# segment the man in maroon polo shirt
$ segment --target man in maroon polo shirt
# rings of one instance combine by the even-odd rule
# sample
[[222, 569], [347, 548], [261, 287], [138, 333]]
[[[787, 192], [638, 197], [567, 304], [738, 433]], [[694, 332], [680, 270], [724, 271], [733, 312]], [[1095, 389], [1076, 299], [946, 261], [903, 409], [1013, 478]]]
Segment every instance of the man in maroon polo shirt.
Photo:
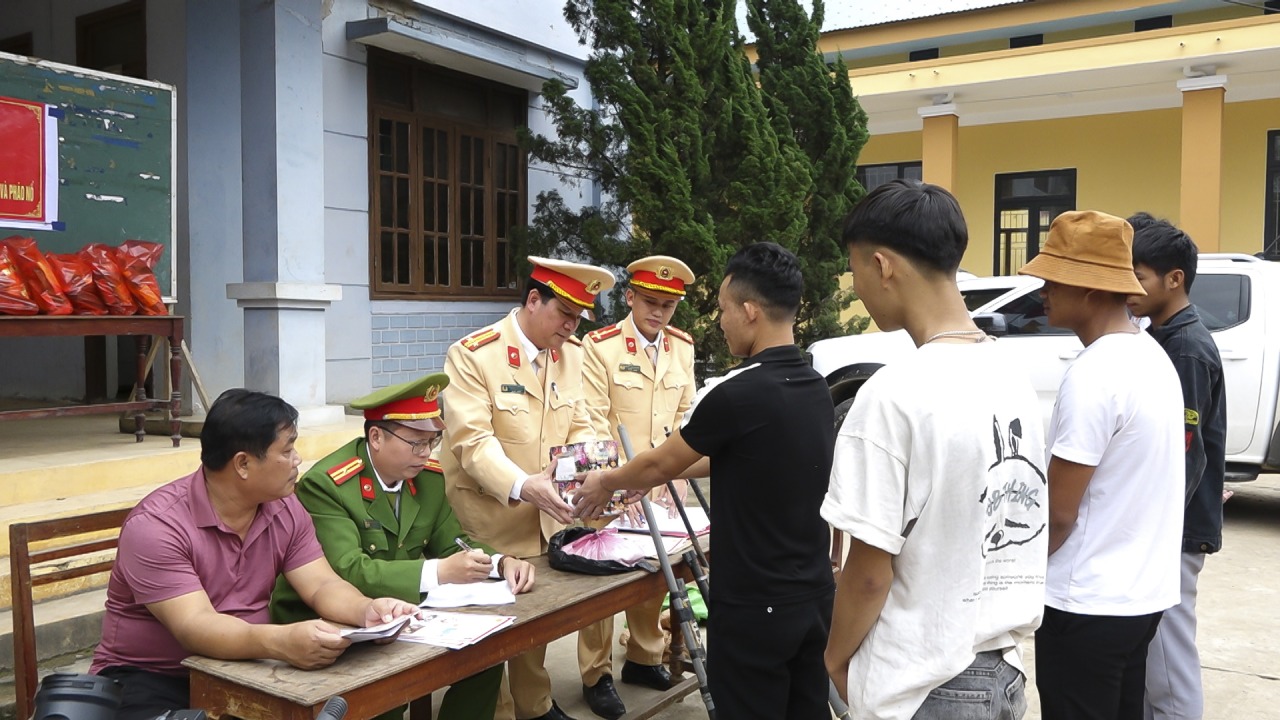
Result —
[[[295, 449], [297, 410], [278, 397], [235, 388], [222, 394], [209, 410], [201, 434], [201, 467], [193, 474], [163, 486], [145, 497], [124, 521], [109, 585], [101, 642], [96, 650], [90, 672], [120, 681], [124, 699], [116, 720], [146, 720], [169, 710], [189, 707], [189, 680], [180, 662], [192, 653], [222, 659], [277, 659], [306, 670], [331, 665], [349, 643], [329, 621], [356, 626], [373, 625], [418, 611], [415, 605], [391, 598], [369, 599], [335, 574], [323, 556], [310, 516], [293, 495], [300, 458]], [[277, 575], [282, 574], [322, 619], [284, 625], [270, 625], [268, 603]]]

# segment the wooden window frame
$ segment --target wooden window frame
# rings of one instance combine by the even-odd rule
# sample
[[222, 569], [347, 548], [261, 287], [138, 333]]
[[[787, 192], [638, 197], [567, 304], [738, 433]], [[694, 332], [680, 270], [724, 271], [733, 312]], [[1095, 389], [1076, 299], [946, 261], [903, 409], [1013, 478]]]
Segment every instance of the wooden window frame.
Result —
[[[517, 163], [515, 169], [517, 214], [510, 228], [527, 224], [528, 204], [528, 157], [518, 149], [516, 127], [504, 128], [487, 127], [459, 118], [397, 106], [377, 100], [372, 73], [392, 62], [409, 70], [413, 108], [428, 106], [419, 76], [426, 72], [467, 79], [491, 104], [498, 94], [516, 98], [518, 90], [471, 77], [458, 75], [384, 53], [370, 53], [368, 159], [369, 193], [369, 255], [370, 295], [372, 300], [510, 300], [520, 296], [521, 284], [513, 271], [516, 265], [510, 251], [510, 237], [498, 238], [497, 197], [511, 189], [501, 188], [497, 168], [499, 144], [517, 148]], [[409, 283], [385, 282], [381, 276], [385, 261], [381, 249], [382, 232], [404, 232], [401, 228], [381, 225], [382, 194], [379, 149], [381, 120], [408, 123], [409, 184], [408, 233]], [[422, 136], [427, 128], [446, 132], [448, 139], [448, 287], [426, 284], [423, 260], [426, 249], [424, 219], [423, 186], [432, 179], [424, 175], [422, 164]], [[463, 136], [482, 139], [485, 153], [483, 191], [484, 287], [461, 286], [463, 251], [460, 218], [463, 184], [458, 161]], [[501, 244], [506, 244], [509, 273], [507, 280], [516, 287], [498, 287], [498, 255]]]
[[[993, 224], [992, 275], [1001, 276], [1005, 267], [1003, 262], [1001, 235], [1006, 229], [1002, 224], [1001, 214], [1007, 210], [1017, 210], [1029, 206], [1029, 211], [1043, 205], [1063, 205], [1070, 209], [1076, 208], [1079, 189], [1079, 174], [1077, 168], [1061, 168], [1051, 170], [999, 173], [994, 176], [994, 211]], [[1061, 175], [1069, 180], [1070, 193], [1057, 195], [1001, 197], [1000, 186], [1002, 182], [1025, 178], [1047, 178]], [[1048, 231], [1048, 226], [1041, 228], [1037, 217], [1029, 212], [1028, 226], [1025, 230], [1030, 248], [1031, 239], [1035, 238], [1034, 251], [1028, 250], [1027, 262], [1034, 258], [1041, 248], [1039, 244], [1039, 231]]]
[[922, 176], [922, 161], [906, 161], [902, 162], [878, 163], [859, 165], [855, 168], [855, 176], [859, 184], [869, 193], [872, 188], [867, 188], [866, 177], [866, 170], [876, 168], [886, 168], [891, 167], [895, 168], [896, 179], [906, 179], [904, 171], [909, 168], [915, 168], [921, 170]]
[[32, 32], [27, 32], [0, 39], [0, 52], [23, 56], [34, 56], [34, 41]]
[[1267, 142], [1264, 194], [1264, 214], [1263, 255], [1270, 260], [1280, 259], [1280, 213], [1277, 209], [1276, 199], [1272, 197], [1273, 187], [1280, 182], [1280, 135], [1280, 129], [1268, 131], [1266, 136]]
[[76, 17], [76, 29], [77, 65], [94, 69], [102, 69], [100, 60], [92, 56], [92, 46], [89, 41], [90, 34], [124, 17], [136, 15], [141, 19], [142, 37], [140, 67], [123, 67], [119, 74], [145, 79], [147, 75], [148, 60], [146, 47], [147, 43], [146, 6], [145, 0], [129, 0], [126, 2]]

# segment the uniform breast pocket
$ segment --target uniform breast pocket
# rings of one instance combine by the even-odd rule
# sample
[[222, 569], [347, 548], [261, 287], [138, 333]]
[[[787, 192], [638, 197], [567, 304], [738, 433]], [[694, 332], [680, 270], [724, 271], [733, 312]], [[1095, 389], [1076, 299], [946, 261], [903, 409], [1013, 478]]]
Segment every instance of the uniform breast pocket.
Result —
[[575, 406], [583, 401], [580, 395], [571, 392], [561, 391], [558, 395], [553, 393], [547, 401], [548, 409], [547, 438], [556, 440], [555, 444], [561, 444], [560, 438], [567, 438], [575, 410]]
[[388, 543], [386, 531], [379, 529], [373, 529], [360, 531], [360, 548], [366, 555], [375, 556], [385, 553], [388, 549]]
[[492, 421], [495, 435], [499, 440], [514, 443], [527, 443], [535, 434], [532, 424], [528, 396], [522, 393], [500, 393], [494, 396], [494, 409]]
[[643, 390], [646, 379], [639, 373], [617, 371], [612, 374], [613, 391], [615, 398], [619, 396], [626, 397], [632, 394], [638, 394]]
[[654, 408], [667, 412], [674, 413], [679, 407], [681, 399], [690, 381], [688, 377], [682, 374], [677, 375], [669, 373], [662, 378], [659, 391], [656, 395], [661, 404], [660, 408]]

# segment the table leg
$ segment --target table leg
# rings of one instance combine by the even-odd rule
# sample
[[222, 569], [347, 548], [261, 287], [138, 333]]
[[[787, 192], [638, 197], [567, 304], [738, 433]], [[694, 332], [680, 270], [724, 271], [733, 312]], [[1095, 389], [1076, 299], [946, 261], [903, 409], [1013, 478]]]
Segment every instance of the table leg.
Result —
[[181, 392], [181, 373], [182, 369], [181, 356], [181, 346], [183, 339], [182, 328], [179, 326], [174, 328], [168, 338], [170, 349], [170, 389], [169, 412], [172, 446], [179, 447], [181, 439], [180, 430]]
[[[151, 339], [149, 335], [142, 334], [137, 336], [137, 345], [136, 382], [135, 401], [141, 402], [146, 400], [145, 382], [147, 373], [146, 358], [150, 347]], [[145, 436], [146, 409], [139, 408], [135, 415], [135, 432], [136, 442], [141, 443]]]
[[682, 631], [674, 610], [677, 605], [673, 594], [669, 599], [669, 622], [671, 635], [669, 667], [669, 673], [673, 679], [680, 677], [684, 671], [684, 665], [682, 657], [685, 649], [685, 642]]

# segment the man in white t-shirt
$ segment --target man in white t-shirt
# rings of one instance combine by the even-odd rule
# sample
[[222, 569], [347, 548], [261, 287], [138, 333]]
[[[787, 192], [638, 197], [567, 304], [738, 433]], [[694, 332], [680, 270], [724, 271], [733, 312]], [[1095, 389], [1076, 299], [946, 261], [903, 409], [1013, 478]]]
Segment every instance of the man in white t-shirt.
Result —
[[833, 472], [821, 515], [853, 539], [838, 587], [826, 655], [829, 672], [855, 718], [944, 720], [958, 717], [1015, 720], [1026, 711], [1020, 642], [1034, 631], [1042, 614], [1047, 536], [1047, 501], [1042, 424], [1035, 393], [1025, 372], [1012, 365], [970, 318], [954, 279], [967, 243], [967, 229], [957, 201], [943, 188], [914, 181], [895, 181], [878, 187], [853, 210], [843, 229], [855, 288], [880, 329], [906, 329], [919, 349], [911, 356], [881, 369], [862, 387], [837, 437]]
[[1127, 295], [1146, 295], [1132, 270], [1132, 227], [1120, 218], [1093, 211], [1071, 211], [1056, 217], [1041, 252], [1018, 272], [1046, 280], [1041, 292], [1049, 324], [1074, 330], [1084, 346], [1061, 383], [1049, 431], [1049, 554], [1044, 621], [1036, 636], [1037, 682], [1044, 720], [1087, 718], [1142, 719], [1147, 648], [1164, 610], [1179, 603], [1180, 548], [1183, 508], [1183, 419], [1181, 386], [1172, 364], [1157, 342], [1137, 328], [1126, 311]]

